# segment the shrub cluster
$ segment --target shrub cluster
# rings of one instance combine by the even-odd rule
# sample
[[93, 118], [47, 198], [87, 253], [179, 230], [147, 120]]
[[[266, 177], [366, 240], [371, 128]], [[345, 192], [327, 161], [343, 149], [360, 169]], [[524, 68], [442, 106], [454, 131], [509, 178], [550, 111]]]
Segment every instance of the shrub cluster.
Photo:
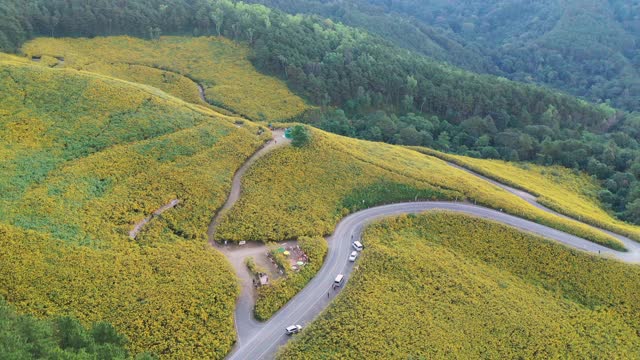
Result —
[[302, 237], [298, 240], [298, 244], [303, 252], [307, 255], [309, 259], [308, 263], [297, 272], [291, 271], [288, 265], [288, 259], [280, 259], [279, 264], [285, 271], [285, 277], [272, 281], [271, 284], [258, 288], [258, 298], [257, 298], [254, 312], [257, 319], [263, 321], [268, 319], [300, 291], [314, 277], [321, 267], [328, 250], [328, 247], [325, 239], [321, 237]]
[[[61, 317], [51, 320], [41, 320], [29, 315], [19, 315], [12, 306], [6, 303], [4, 299], [0, 296], [0, 348], [3, 358], [12, 359], [43, 358], [88, 359], [92, 358], [103, 359], [126, 359], [131, 358], [124, 346], [127, 342], [126, 338], [117, 332], [109, 323], [99, 322], [92, 325], [90, 329], [84, 327], [73, 317]], [[142, 354], [135, 357], [139, 360], [152, 358], [147, 354]]]

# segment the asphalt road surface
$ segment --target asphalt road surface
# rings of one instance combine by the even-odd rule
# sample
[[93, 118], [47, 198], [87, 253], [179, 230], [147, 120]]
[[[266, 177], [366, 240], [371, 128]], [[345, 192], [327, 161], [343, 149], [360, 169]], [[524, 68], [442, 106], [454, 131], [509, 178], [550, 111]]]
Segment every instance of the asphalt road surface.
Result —
[[[312, 321], [320, 312], [326, 308], [341, 289], [333, 290], [332, 286], [335, 276], [339, 274], [345, 275], [345, 286], [354, 267], [359, 262], [352, 263], [347, 260], [352, 249], [351, 242], [360, 238], [363, 228], [369, 223], [381, 218], [402, 214], [419, 213], [431, 210], [444, 210], [458, 212], [496, 221], [558, 242], [573, 248], [630, 263], [640, 263], [640, 244], [624, 237], [613, 234], [623, 242], [629, 252], [619, 252], [566, 233], [539, 224], [497, 211], [465, 203], [443, 202], [411, 202], [387, 205], [367, 209], [348, 216], [339, 223], [334, 233], [329, 239], [329, 250], [324, 264], [318, 273], [301, 292], [290, 301], [268, 321], [261, 324], [251, 323], [252, 331], [239, 335], [239, 340], [228, 359], [240, 360], [253, 359], [272, 359], [281, 345], [285, 344], [290, 337], [285, 334], [285, 327], [294, 324], [300, 324], [304, 326]], [[247, 316], [237, 317], [237, 321]]]

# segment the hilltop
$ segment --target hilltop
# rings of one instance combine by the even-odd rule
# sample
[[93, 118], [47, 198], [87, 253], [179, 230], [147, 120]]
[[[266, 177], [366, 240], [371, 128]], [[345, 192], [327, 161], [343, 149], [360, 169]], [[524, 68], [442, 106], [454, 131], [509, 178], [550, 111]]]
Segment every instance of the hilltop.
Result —
[[128, 37], [109, 37], [89, 39], [62, 39], [38, 38], [25, 44], [22, 50], [28, 57], [53, 60], [51, 66], [89, 71], [153, 86], [194, 104], [217, 106], [231, 113], [262, 121], [290, 119], [309, 108], [303, 100], [291, 93], [283, 82], [257, 72], [248, 59], [250, 48], [224, 38], [208, 37], [164, 37], [151, 41]]

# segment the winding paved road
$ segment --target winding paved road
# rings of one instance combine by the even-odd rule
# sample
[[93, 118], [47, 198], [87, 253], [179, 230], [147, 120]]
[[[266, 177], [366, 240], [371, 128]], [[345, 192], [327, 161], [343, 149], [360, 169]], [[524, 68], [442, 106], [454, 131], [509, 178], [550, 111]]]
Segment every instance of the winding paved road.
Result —
[[[293, 324], [307, 324], [328, 305], [335, 295], [331, 288], [333, 280], [337, 274], [344, 274], [347, 282], [353, 267], [352, 263], [348, 262], [348, 256], [351, 251], [351, 238], [359, 239], [363, 228], [369, 223], [378, 219], [390, 216], [434, 210], [454, 211], [500, 222], [559, 242], [574, 248], [631, 263], [640, 263], [640, 244], [627, 239], [625, 243], [629, 252], [619, 252], [566, 233], [501, 212], [465, 203], [437, 202], [413, 202], [388, 205], [371, 208], [353, 214], [342, 220], [329, 240], [329, 249], [325, 263], [314, 279], [297, 295], [267, 322], [262, 325], [250, 339], [241, 339], [237, 347], [228, 359], [272, 359], [279, 346], [285, 343], [288, 338], [284, 333], [284, 327]], [[330, 298], [326, 297], [329, 292]]]
[[[270, 359], [274, 357], [279, 347], [287, 342], [289, 338], [284, 332], [285, 327], [294, 324], [306, 325], [327, 307], [340, 290], [334, 291], [332, 287], [333, 280], [337, 274], [344, 274], [346, 284], [352, 271], [358, 265], [348, 261], [352, 241], [361, 238], [362, 231], [367, 224], [385, 217], [436, 210], [455, 211], [495, 221], [559, 242], [572, 248], [634, 264], [640, 263], [640, 244], [625, 237], [608, 232], [623, 242], [628, 251], [620, 252], [591, 242], [570, 234], [498, 211], [466, 203], [450, 202], [408, 202], [374, 207], [349, 215], [338, 224], [334, 233], [328, 240], [328, 252], [324, 265], [310, 283], [268, 321], [264, 323], [257, 322], [252, 315], [252, 307], [251, 286], [245, 287], [250, 278], [246, 278], [246, 270], [242, 258], [256, 251], [249, 248], [235, 251], [218, 246], [230, 259], [244, 284], [236, 309], [236, 325], [238, 332], [238, 342], [227, 358], [235, 360], [256, 359]], [[236, 174], [228, 201], [211, 223], [209, 233], [211, 240], [221, 214], [233, 206], [240, 196], [241, 177], [255, 161], [277, 145], [273, 143], [254, 154]], [[466, 169], [461, 168], [521, 197], [525, 200], [546, 211], [565, 217], [537, 203], [535, 197], [530, 194], [501, 184]], [[281, 138], [281, 134], [275, 133], [275, 138]]]

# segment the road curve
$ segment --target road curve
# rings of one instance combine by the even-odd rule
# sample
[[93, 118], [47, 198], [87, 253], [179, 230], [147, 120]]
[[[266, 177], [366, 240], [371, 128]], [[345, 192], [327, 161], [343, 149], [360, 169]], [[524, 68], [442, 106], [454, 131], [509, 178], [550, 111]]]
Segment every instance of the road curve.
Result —
[[[578, 219], [573, 218], [549, 208], [539, 203], [536, 196], [525, 191], [514, 188], [487, 177], [467, 168], [458, 165], [447, 161], [447, 164], [453, 167], [466, 172], [503, 189], [519, 197], [528, 203], [546, 212], [568, 220], [581, 221]], [[626, 248], [637, 246], [637, 242], [608, 230], [597, 227], [593, 225], [588, 225], [617, 239], [623, 243]]]
[[[238, 341], [227, 359], [270, 359], [274, 357], [277, 349], [290, 338], [284, 334], [284, 328], [293, 324], [306, 325], [328, 306], [338, 292], [332, 290], [332, 281], [339, 272], [345, 275], [345, 285], [353, 268], [353, 264], [348, 261], [352, 240], [360, 239], [362, 231], [368, 223], [385, 217], [436, 210], [459, 212], [499, 222], [558, 242], [576, 249], [630, 263], [640, 263], [640, 244], [625, 237], [603, 230], [623, 242], [628, 251], [620, 252], [591, 242], [570, 234], [498, 211], [466, 203], [450, 202], [419, 202], [399, 203], [371, 208], [349, 215], [338, 224], [334, 233], [328, 240], [329, 247], [326, 260], [321, 269], [305, 288], [292, 299], [267, 322], [259, 323], [253, 316], [253, 302], [251, 280], [242, 259], [259, 249], [240, 249], [232, 250], [213, 241], [215, 229], [224, 213], [234, 206], [240, 197], [242, 177], [255, 161], [277, 147], [286, 145], [290, 142], [284, 139], [282, 130], [274, 130], [273, 135], [274, 139], [254, 154], [236, 173], [233, 179], [232, 188], [227, 201], [211, 222], [208, 231], [210, 243], [224, 253], [233, 264], [238, 276], [242, 280], [241, 294], [236, 305], [235, 318]], [[515, 189], [451, 163], [449, 165], [468, 172], [515, 194], [538, 208], [562, 217], [567, 217], [537, 203], [535, 196], [520, 190]]]
[[363, 229], [368, 223], [385, 217], [403, 214], [418, 213], [433, 210], [443, 210], [463, 213], [499, 222], [558, 242], [573, 248], [630, 263], [640, 263], [640, 243], [618, 236], [624, 242], [629, 252], [620, 252], [591, 242], [570, 234], [498, 211], [465, 203], [445, 202], [412, 202], [387, 205], [366, 209], [348, 216], [339, 223], [334, 233], [329, 239], [329, 250], [324, 264], [318, 273], [301, 292], [290, 301], [267, 322], [260, 325], [251, 338], [241, 342], [227, 358], [233, 360], [256, 359], [269, 359], [274, 357], [278, 348], [289, 339], [284, 333], [284, 328], [292, 324], [306, 325], [328, 305], [335, 296], [335, 292], [331, 288], [333, 280], [337, 274], [344, 274], [347, 282], [353, 268], [352, 263], [348, 262], [352, 239], [359, 239]]

